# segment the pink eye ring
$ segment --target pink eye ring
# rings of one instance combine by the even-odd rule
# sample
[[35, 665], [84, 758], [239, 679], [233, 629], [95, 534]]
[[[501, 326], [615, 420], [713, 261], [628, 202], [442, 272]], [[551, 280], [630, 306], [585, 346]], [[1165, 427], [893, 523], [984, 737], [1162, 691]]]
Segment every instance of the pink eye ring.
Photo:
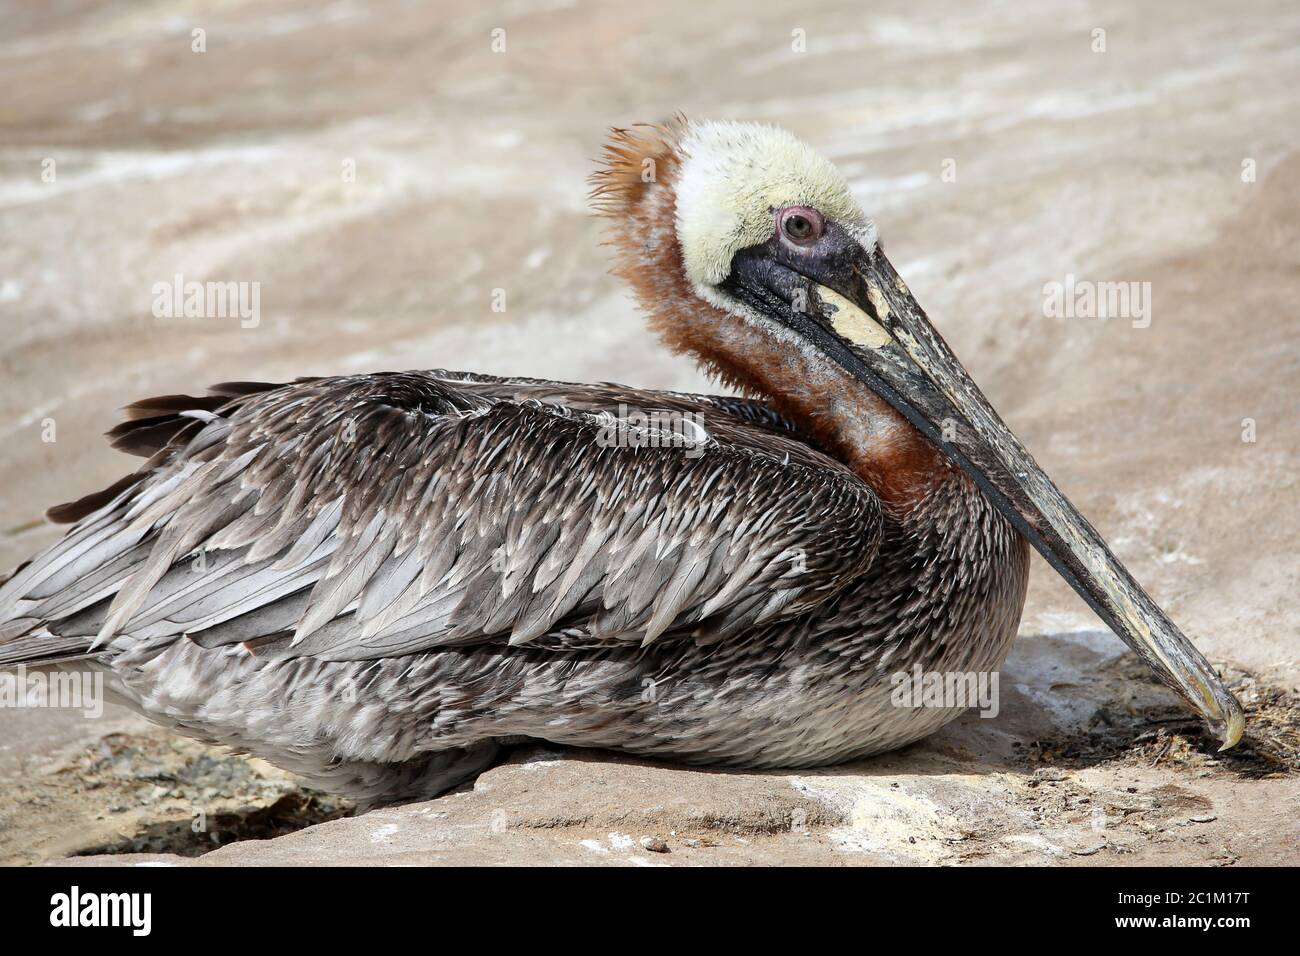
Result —
[[823, 235], [825, 223], [824, 218], [817, 210], [803, 206], [788, 206], [778, 212], [778, 229], [783, 238], [797, 245], [805, 246], [815, 242]]

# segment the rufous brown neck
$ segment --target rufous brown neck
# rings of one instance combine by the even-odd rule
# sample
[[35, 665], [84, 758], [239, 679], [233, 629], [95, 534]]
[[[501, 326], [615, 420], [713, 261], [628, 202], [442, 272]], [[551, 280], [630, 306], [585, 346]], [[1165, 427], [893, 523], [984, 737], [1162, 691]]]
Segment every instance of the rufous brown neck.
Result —
[[912, 424], [864, 384], [818, 352], [783, 341], [774, 330], [708, 303], [695, 292], [684, 270], [676, 233], [674, 178], [682, 160], [674, 126], [616, 130], [606, 149], [603, 168], [593, 175], [593, 205], [615, 225], [611, 239], [617, 254], [614, 272], [630, 284], [648, 317], [648, 324], [673, 351], [689, 353], [727, 385], [763, 399], [814, 435], [823, 448], [853, 468], [897, 514], [907, 514], [942, 481], [960, 473]]

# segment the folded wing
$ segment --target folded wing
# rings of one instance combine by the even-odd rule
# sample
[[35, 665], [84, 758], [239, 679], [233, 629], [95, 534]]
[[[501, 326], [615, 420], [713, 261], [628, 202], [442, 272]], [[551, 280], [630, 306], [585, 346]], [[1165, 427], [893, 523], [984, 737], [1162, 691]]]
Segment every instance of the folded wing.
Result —
[[733, 639], [766, 622], [812, 610], [869, 567], [880, 540], [881, 506], [866, 484], [788, 429], [766, 405], [739, 400], [429, 371], [304, 380], [286, 387], [234, 383], [201, 400], [176, 395], [141, 403], [113, 435], [118, 446], [150, 457], [138, 474], [56, 512], [80, 520], [62, 541], [24, 566], [0, 589], [0, 663], [61, 658], [186, 637], [208, 648], [242, 644], [258, 656], [361, 660], [488, 642], [574, 653], [620, 644]]

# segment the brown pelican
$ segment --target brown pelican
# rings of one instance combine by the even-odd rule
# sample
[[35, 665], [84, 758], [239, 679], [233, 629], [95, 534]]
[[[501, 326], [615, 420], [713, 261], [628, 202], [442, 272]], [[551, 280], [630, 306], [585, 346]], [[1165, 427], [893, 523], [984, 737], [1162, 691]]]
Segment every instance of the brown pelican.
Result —
[[116, 448], [148, 457], [142, 468], [103, 491], [51, 510], [53, 520], [76, 522], [63, 539], [19, 568], [0, 590], [0, 665], [98, 668], [116, 696], [162, 725], [262, 757], [366, 803], [436, 793], [480, 771], [503, 743], [532, 738], [705, 764], [790, 768], [827, 764], [897, 748], [933, 732], [962, 709], [894, 706], [892, 674], [986, 672], [999, 667], [1019, 626], [1032, 544], [1122, 639], [1232, 747], [1243, 731], [1242, 709], [1202, 656], [1157, 607], [1014, 437], [946, 346], [883, 253], [876, 230], [833, 165], [784, 131], [756, 124], [683, 122], [613, 132], [592, 196], [610, 222], [619, 265], [660, 337], [751, 398], [683, 394], [429, 370], [215, 386], [206, 398], [174, 395], [139, 402], [110, 434]]

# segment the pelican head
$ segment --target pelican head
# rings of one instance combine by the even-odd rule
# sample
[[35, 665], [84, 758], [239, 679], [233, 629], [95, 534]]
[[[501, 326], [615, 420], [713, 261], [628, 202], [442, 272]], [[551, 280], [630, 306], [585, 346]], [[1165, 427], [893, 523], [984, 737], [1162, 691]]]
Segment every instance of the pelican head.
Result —
[[880, 416], [879, 406], [909, 423], [945, 460], [963, 471], [1116, 633], [1232, 747], [1245, 728], [1240, 705], [1205, 659], [1152, 600], [1015, 437], [947, 346], [881, 250], [877, 227], [856, 202], [843, 176], [828, 161], [784, 130], [747, 123], [688, 122], [680, 119], [666, 126], [615, 130], [592, 190], [597, 207], [613, 220], [620, 273], [632, 283], [654, 326], [671, 346], [694, 353], [725, 380], [795, 404], [811, 422], [846, 417], [844, 405], [863, 393], [860, 414]]

